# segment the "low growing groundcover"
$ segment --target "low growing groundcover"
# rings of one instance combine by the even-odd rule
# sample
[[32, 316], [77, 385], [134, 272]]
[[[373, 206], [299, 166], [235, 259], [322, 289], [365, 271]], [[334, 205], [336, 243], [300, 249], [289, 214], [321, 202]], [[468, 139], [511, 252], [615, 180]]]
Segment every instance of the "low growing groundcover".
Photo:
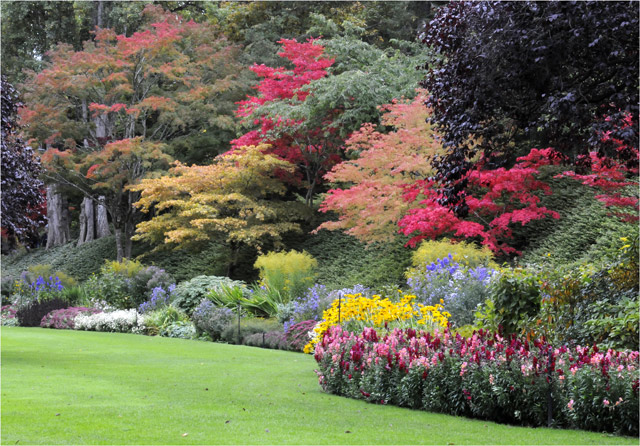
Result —
[[314, 372], [315, 362], [312, 357], [295, 353], [221, 344], [125, 334], [53, 330], [38, 328], [2, 327], [2, 375], [1, 444], [638, 444], [638, 439], [579, 431], [519, 427], [367, 403], [326, 394], [321, 391]]

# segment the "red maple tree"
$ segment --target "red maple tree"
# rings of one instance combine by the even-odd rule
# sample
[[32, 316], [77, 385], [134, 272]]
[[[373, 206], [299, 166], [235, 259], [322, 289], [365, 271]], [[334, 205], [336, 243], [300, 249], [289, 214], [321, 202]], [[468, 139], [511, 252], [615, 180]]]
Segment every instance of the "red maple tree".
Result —
[[271, 105], [286, 106], [287, 103], [297, 103], [304, 102], [309, 93], [302, 88], [311, 82], [327, 76], [327, 70], [335, 61], [324, 56], [324, 47], [316, 42], [318, 39], [309, 38], [306, 42], [298, 42], [294, 39], [281, 39], [282, 51], [277, 54], [292, 63], [293, 69], [282, 67], [271, 68], [263, 65], [254, 65], [250, 69], [263, 79], [255, 88], [259, 94], [238, 103], [237, 115], [252, 123], [257, 127], [232, 141], [232, 151], [245, 146], [255, 146], [268, 143], [271, 147], [268, 151], [297, 166], [295, 176], [283, 175], [283, 179], [295, 186], [304, 184], [307, 190], [307, 204], [312, 200], [316, 186], [322, 181], [322, 176], [330, 167], [341, 159], [338, 153], [341, 147], [325, 137], [325, 130], [320, 128], [298, 132], [295, 127], [302, 121], [274, 118], [269, 114], [261, 112], [260, 108]]
[[551, 148], [541, 150], [533, 148], [528, 155], [517, 159], [516, 165], [509, 169], [503, 168], [483, 170], [484, 161], [480, 160], [466, 176], [469, 186], [466, 201], [469, 207], [469, 219], [461, 219], [449, 208], [440, 203], [440, 196], [434, 182], [430, 180], [421, 180], [406, 186], [404, 199], [412, 202], [423, 198], [419, 202], [422, 207], [411, 209], [399, 222], [400, 232], [413, 238], [407, 243], [411, 246], [426, 238], [434, 239], [442, 235], [449, 235], [455, 238], [479, 238], [481, 243], [497, 253], [512, 254], [520, 254], [517, 250], [506, 243], [512, 236], [511, 224], [519, 224], [524, 225], [531, 221], [547, 217], [560, 218], [558, 213], [543, 206], [539, 206], [540, 198], [536, 193], [552, 194], [549, 186], [536, 178], [541, 166], [559, 164], [564, 158]]

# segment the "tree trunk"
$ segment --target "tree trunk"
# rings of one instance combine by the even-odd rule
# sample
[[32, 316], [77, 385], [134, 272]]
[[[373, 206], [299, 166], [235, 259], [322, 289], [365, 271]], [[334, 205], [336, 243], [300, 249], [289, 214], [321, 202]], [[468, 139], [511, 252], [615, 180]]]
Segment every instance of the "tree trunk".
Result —
[[79, 219], [80, 228], [77, 246], [81, 246], [84, 242], [85, 236], [86, 238], [87, 222], [87, 216], [85, 212], [84, 199], [83, 202], [81, 206], [81, 211]]
[[81, 207], [80, 224], [80, 234], [77, 246], [79, 246], [87, 242], [93, 241], [95, 238], [95, 216], [94, 201], [88, 197], [84, 197]]
[[124, 253], [126, 258], [129, 259], [131, 258], [132, 246], [132, 237], [135, 230], [135, 225], [129, 222], [125, 224], [124, 237]]
[[96, 238], [98, 239], [104, 237], [110, 236], [111, 234], [108, 222], [107, 213], [107, 209], [104, 204], [105, 198], [103, 195], [98, 198], [98, 202], [96, 211]]
[[66, 198], [57, 191], [57, 186], [54, 184], [47, 186], [47, 208], [48, 228], [46, 249], [65, 244], [70, 240], [69, 215], [68, 204]]
[[106, 138], [109, 134], [109, 119], [107, 113], [94, 117], [95, 127], [96, 127], [95, 132], [96, 138]]
[[97, 9], [96, 13], [95, 26], [97, 26], [101, 28], [103, 28], [103, 23], [104, 23], [103, 19], [104, 11], [104, 5], [102, 0], [98, 0], [97, 3]]
[[118, 262], [122, 262], [123, 258], [125, 257], [124, 253], [123, 232], [121, 227], [119, 227], [115, 226], [115, 236], [116, 240], [117, 260]]

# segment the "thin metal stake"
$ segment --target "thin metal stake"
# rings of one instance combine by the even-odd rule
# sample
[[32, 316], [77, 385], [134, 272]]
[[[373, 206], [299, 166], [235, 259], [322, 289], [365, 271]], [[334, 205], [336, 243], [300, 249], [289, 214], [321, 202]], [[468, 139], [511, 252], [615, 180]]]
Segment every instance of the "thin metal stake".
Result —
[[548, 427], [551, 427], [553, 422], [553, 410], [552, 387], [552, 373], [551, 369], [552, 357], [553, 353], [551, 348], [549, 348], [548, 355], [548, 380], [549, 380], [547, 400], [547, 421]]
[[240, 345], [240, 306], [238, 303], [237, 310], [237, 319], [238, 323], [237, 340], [237, 345]]

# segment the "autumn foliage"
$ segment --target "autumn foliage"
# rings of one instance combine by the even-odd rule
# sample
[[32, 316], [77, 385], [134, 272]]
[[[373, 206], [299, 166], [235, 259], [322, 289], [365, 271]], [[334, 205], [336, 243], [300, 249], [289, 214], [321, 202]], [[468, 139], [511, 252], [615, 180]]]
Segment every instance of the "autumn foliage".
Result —
[[[580, 156], [577, 163], [581, 171], [566, 171], [561, 176], [572, 178], [587, 186], [592, 187], [602, 192], [595, 197], [609, 207], [617, 208], [616, 214], [625, 221], [638, 221], [638, 202], [637, 189], [639, 184], [638, 177], [639, 172], [638, 165], [640, 158], [638, 147], [634, 147], [621, 139], [617, 135], [633, 127], [633, 119], [631, 114], [626, 114], [619, 125], [610, 130], [601, 133], [600, 138], [601, 145], [611, 145], [613, 157], [594, 150], [587, 155]], [[623, 195], [623, 190], [633, 187], [636, 191], [636, 196]]]
[[309, 93], [302, 88], [311, 82], [327, 76], [327, 70], [335, 60], [324, 57], [324, 47], [316, 42], [317, 39], [310, 39], [305, 42], [298, 42], [294, 39], [281, 39], [282, 51], [277, 54], [291, 63], [293, 70], [282, 67], [273, 68], [262, 65], [255, 65], [249, 68], [263, 80], [255, 87], [259, 94], [255, 96], [250, 96], [239, 104], [237, 115], [257, 127], [232, 141], [232, 148], [262, 144], [270, 144], [269, 152], [297, 166], [295, 177], [289, 179], [293, 185], [306, 183], [309, 200], [317, 183], [321, 181], [321, 176], [331, 165], [341, 159], [335, 153], [340, 149], [323, 140], [324, 129], [320, 128], [301, 131], [295, 129], [302, 121], [293, 119], [285, 120], [263, 112], [261, 107], [277, 104], [297, 103], [304, 102]]
[[141, 198], [135, 205], [145, 212], [154, 209], [155, 216], [149, 221], [138, 224], [136, 239], [180, 248], [213, 239], [237, 245], [242, 244], [259, 247], [268, 242], [280, 243], [282, 234], [288, 231], [299, 231], [300, 227], [295, 221], [304, 215], [305, 207], [299, 202], [286, 200], [287, 187], [273, 174], [277, 170], [289, 172], [295, 168], [288, 162], [266, 152], [270, 149], [264, 145], [245, 147], [235, 153], [218, 156], [211, 165], [189, 167], [178, 163], [169, 171], [170, 175], [152, 179], [145, 179], [129, 189], [141, 193]]
[[[323, 223], [318, 229], [343, 230], [365, 242], [385, 241], [397, 233], [399, 220], [413, 204], [403, 199], [405, 186], [430, 175], [429, 157], [443, 150], [436, 133], [426, 120], [430, 113], [424, 106], [426, 93], [422, 90], [412, 101], [397, 100], [380, 108], [385, 112], [381, 119], [381, 128], [369, 123], [365, 124], [345, 142], [346, 155], [353, 154], [357, 158], [341, 162], [325, 175], [325, 179], [339, 187], [329, 190], [319, 209], [324, 212], [336, 212], [340, 219]], [[384, 127], [394, 129], [385, 133], [381, 131]]]
[[138, 196], [125, 190], [126, 186], [134, 184], [151, 171], [168, 167], [167, 143], [176, 138], [211, 128], [233, 127], [230, 111], [219, 110], [222, 96], [238, 86], [239, 66], [235, 63], [237, 49], [227, 44], [214, 27], [180, 19], [177, 15], [167, 13], [157, 6], [145, 7], [144, 17], [152, 23], [130, 36], [118, 35], [111, 29], [96, 29], [94, 41], [85, 42], [84, 51], [74, 51], [70, 45], [60, 45], [50, 53], [51, 62], [40, 74], [33, 73], [24, 85], [28, 106], [21, 109], [21, 118], [31, 139], [48, 149], [42, 158], [50, 181], [71, 186], [94, 198], [103, 196], [116, 232], [118, 258], [130, 255], [130, 238], [139, 217], [132, 206]]
[[449, 235], [458, 239], [477, 238], [486, 246], [496, 253], [517, 254], [519, 252], [507, 244], [513, 233], [510, 225], [515, 224], [525, 225], [531, 221], [546, 217], [559, 218], [559, 213], [540, 205], [539, 193], [552, 194], [549, 186], [535, 177], [542, 166], [559, 163], [562, 159], [553, 149], [547, 148], [542, 150], [534, 149], [526, 156], [518, 158], [516, 165], [509, 169], [503, 168], [482, 170], [483, 160], [479, 161], [474, 169], [467, 174], [469, 190], [474, 192], [465, 196], [469, 209], [469, 219], [461, 219], [451, 209], [440, 202], [440, 196], [432, 180], [420, 180], [405, 188], [405, 200], [414, 201], [420, 197], [420, 207], [412, 209], [399, 222], [402, 233], [412, 237], [408, 244], [415, 245], [418, 241], [428, 238], [434, 239], [441, 235]]

